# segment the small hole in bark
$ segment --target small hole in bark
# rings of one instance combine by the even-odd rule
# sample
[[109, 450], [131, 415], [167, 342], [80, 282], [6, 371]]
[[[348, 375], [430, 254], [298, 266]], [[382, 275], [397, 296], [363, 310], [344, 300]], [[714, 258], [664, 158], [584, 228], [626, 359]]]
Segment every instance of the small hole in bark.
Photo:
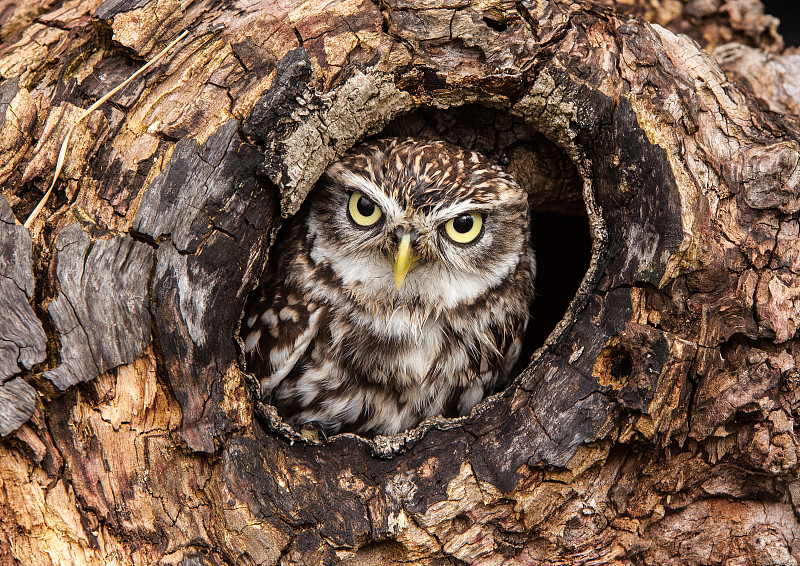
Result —
[[508, 24], [503, 22], [486, 17], [484, 17], [483, 20], [486, 25], [490, 28], [497, 32], [505, 32], [508, 28]]
[[633, 362], [631, 356], [625, 349], [620, 346], [618, 338], [614, 338], [601, 352], [598, 356], [594, 364], [593, 373], [601, 385], [613, 387], [613, 389], [620, 390], [626, 385], [633, 372]]
[[631, 375], [633, 367], [631, 358], [625, 351], [614, 351], [613, 355], [610, 359], [609, 371], [609, 375], [618, 380], [627, 380]]
[[458, 515], [454, 518], [452, 523], [453, 529], [458, 535], [462, 534], [471, 526], [472, 522], [469, 516], [463, 513]]

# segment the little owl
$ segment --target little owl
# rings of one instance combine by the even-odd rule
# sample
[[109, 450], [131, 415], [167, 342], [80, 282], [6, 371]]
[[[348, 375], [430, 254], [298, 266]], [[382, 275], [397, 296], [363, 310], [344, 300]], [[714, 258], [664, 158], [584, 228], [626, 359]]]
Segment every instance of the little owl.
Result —
[[260, 379], [262, 394], [292, 426], [314, 425], [325, 433], [394, 434], [435, 415], [453, 417], [467, 414], [483, 397], [505, 386], [519, 357], [533, 289], [535, 262], [529, 239], [529, 216], [526, 193], [512, 177], [482, 155], [439, 141], [415, 139], [387, 139], [361, 144], [329, 167], [270, 261], [261, 284], [248, 302], [243, 333], [249, 369]]

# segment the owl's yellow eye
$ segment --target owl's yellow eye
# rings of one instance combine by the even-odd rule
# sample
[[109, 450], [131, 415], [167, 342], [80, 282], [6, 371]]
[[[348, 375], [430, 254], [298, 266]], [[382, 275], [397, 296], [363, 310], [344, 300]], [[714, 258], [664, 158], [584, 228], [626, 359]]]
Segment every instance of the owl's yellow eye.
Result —
[[382, 214], [380, 208], [368, 198], [359, 192], [354, 192], [350, 197], [348, 207], [349, 216], [356, 225], [364, 227], [369, 227], [375, 224], [380, 218]]
[[478, 212], [472, 212], [460, 215], [450, 220], [445, 223], [445, 234], [453, 241], [460, 244], [468, 244], [474, 241], [480, 235], [483, 223], [483, 218]]

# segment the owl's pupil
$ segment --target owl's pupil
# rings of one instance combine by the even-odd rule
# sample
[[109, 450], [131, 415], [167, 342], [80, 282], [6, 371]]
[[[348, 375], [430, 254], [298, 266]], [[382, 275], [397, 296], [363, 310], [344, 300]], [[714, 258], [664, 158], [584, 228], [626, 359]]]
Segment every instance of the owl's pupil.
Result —
[[356, 206], [359, 213], [366, 217], [370, 217], [375, 211], [375, 204], [367, 198], [363, 196], [361, 196], [358, 201]]
[[453, 221], [453, 227], [455, 231], [459, 233], [464, 234], [470, 231], [473, 227], [474, 221], [471, 215], [461, 215], [463, 216], [456, 217]]

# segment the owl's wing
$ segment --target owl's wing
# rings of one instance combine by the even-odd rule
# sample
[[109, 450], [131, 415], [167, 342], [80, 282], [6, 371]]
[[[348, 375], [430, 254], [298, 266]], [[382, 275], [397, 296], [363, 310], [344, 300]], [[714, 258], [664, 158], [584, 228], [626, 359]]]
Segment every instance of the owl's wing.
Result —
[[292, 370], [303, 357], [311, 343], [318, 333], [320, 317], [325, 309], [319, 308], [312, 302], [306, 302], [301, 294], [268, 279], [263, 282], [248, 308], [245, 323], [248, 329], [245, 340], [245, 351], [248, 357], [249, 367], [260, 381], [262, 395], [269, 395]]
[[[525, 331], [528, 323], [528, 318], [517, 320], [513, 324], [516, 328], [510, 332], [505, 328], [492, 327], [491, 332], [498, 350], [492, 351], [484, 351], [481, 363], [481, 373], [484, 377], [484, 383], [487, 395], [506, 387], [511, 378], [520, 356], [522, 350]], [[486, 379], [487, 375], [485, 371], [486, 367], [497, 368], [489, 371], [495, 375], [490, 379]]]
[[492, 326], [486, 331], [480, 346], [476, 350], [478, 355], [475, 361], [479, 378], [469, 386], [463, 389], [458, 400], [457, 411], [458, 416], [467, 415], [483, 398], [505, 388], [512, 377], [513, 373], [522, 350], [524, 331], [529, 320], [525, 319], [514, 323], [519, 325], [512, 333], [505, 327]]
[[510, 379], [514, 377], [512, 373], [517, 364], [522, 350], [523, 342], [523, 334], [517, 334], [507, 345], [504, 355], [500, 372], [499, 387], [504, 388], [507, 386]]

